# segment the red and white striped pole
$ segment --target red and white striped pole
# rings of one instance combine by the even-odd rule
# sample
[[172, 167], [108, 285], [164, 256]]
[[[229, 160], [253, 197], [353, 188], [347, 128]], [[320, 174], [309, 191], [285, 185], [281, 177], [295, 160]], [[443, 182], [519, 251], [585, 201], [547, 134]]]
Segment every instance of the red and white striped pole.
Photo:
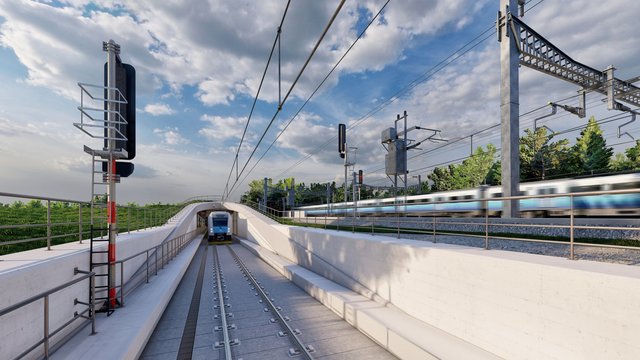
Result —
[[109, 308], [115, 308], [116, 304], [116, 243], [117, 232], [116, 211], [116, 184], [115, 180], [116, 168], [116, 162], [114, 157], [114, 153], [116, 149], [116, 138], [115, 123], [117, 120], [115, 114], [117, 110], [116, 103], [116, 57], [119, 52], [119, 47], [112, 39], [104, 46], [107, 52], [108, 106], [109, 111], [108, 116], [109, 121], [108, 126], [107, 138], [109, 156], [108, 177], [107, 204], [107, 214], [109, 237], [108, 253], [109, 273], [108, 286]]

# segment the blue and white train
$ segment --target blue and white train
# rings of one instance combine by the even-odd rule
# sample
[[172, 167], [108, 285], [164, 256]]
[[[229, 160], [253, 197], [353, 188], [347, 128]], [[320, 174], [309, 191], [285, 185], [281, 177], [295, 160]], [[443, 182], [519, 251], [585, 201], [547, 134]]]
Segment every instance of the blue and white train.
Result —
[[[585, 178], [550, 180], [525, 183], [520, 183], [520, 195], [529, 196], [634, 189], [639, 190], [633, 193], [574, 196], [573, 203], [574, 215], [595, 217], [606, 216], [627, 217], [640, 215], [640, 173], [625, 174]], [[357, 215], [362, 216], [389, 216], [399, 214], [406, 216], [436, 215], [441, 216], [483, 216], [487, 209], [489, 216], [499, 216], [502, 211], [502, 199], [490, 200], [502, 196], [501, 186], [482, 186], [477, 189], [459, 190], [392, 198], [362, 200], [357, 202]], [[565, 196], [519, 199], [521, 215], [525, 217], [537, 217], [568, 216], [570, 209], [570, 196]], [[302, 216], [352, 216], [354, 211], [353, 202], [338, 203], [299, 207], [295, 210]]]
[[218, 244], [225, 243], [231, 243], [232, 239], [232, 218], [230, 213], [222, 211], [214, 211], [209, 214], [208, 219], [208, 239], [209, 243], [214, 243]]

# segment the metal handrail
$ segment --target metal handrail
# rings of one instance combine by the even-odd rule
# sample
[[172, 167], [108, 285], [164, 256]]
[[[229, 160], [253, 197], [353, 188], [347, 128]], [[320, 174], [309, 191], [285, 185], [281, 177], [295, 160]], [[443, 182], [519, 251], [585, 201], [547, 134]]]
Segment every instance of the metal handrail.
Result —
[[[546, 194], [530, 195], [521, 195], [477, 198], [440, 201], [410, 202], [404, 202], [404, 196], [393, 198], [397, 201], [386, 203], [376, 203], [375, 206], [392, 206], [396, 205], [403, 206], [421, 205], [428, 204], [438, 204], [461, 203], [471, 202], [494, 201], [517, 200], [536, 198], [575, 197], [602, 195], [614, 195], [636, 193], [640, 193], [640, 189], [633, 189], [606, 190], [598, 191], [579, 192], [569, 193]], [[354, 209], [353, 202], [342, 202], [340, 203], [331, 203], [332, 206], [341, 206], [340, 209]], [[384, 200], [382, 199], [368, 199], [357, 201], [358, 207], [367, 206], [370, 204], [362, 204], [361, 201], [376, 200]], [[292, 210], [301, 211], [306, 210], [304, 206], [301, 206]]]
[[[5, 241], [0, 241], [0, 245], [12, 245], [45, 240], [47, 241], [47, 249], [51, 250], [51, 241], [55, 239], [76, 236], [79, 243], [82, 244], [84, 235], [91, 232], [85, 229], [90, 223], [88, 214], [83, 214], [91, 204], [90, 202], [50, 197], [0, 192], [0, 197], [37, 200], [46, 202], [43, 207], [47, 209], [46, 219], [43, 223], [33, 224], [6, 224], [0, 225], [0, 230], [37, 228], [42, 230], [42, 236], [30, 237], [22, 239], [17, 239]], [[144, 206], [140, 207], [133, 207], [122, 205], [116, 206], [120, 212], [118, 219], [122, 218], [123, 225], [120, 232], [129, 232], [150, 226], [156, 226], [170, 220], [174, 216], [182, 210], [187, 203], [181, 203], [170, 209], [149, 209]], [[70, 208], [64, 208], [60, 209], [52, 206], [52, 202], [70, 203], [77, 206], [77, 214], [74, 215], [79, 221], [70, 221], [58, 220], [54, 223], [52, 220], [56, 211], [60, 211], [69, 212]], [[53, 234], [54, 229], [63, 229], [72, 226], [78, 226], [77, 231], [61, 234]], [[132, 222], [136, 224], [141, 227], [132, 228]]]
[[[126, 286], [124, 279], [124, 264], [130, 260], [146, 254], [145, 268], [146, 278], [146, 283], [149, 283], [150, 273], [150, 267], [155, 267], [154, 275], [158, 274], [158, 263], [161, 270], [171, 260], [177, 256], [187, 245], [197, 238], [197, 236], [191, 236], [204, 231], [206, 227], [201, 227], [170, 239], [158, 245], [153, 246], [147, 249], [131, 255], [127, 257], [113, 262], [120, 267], [120, 284], [116, 286], [120, 291], [120, 306], [124, 306], [125, 295], [130, 293], [138, 287], [143, 282], [140, 282], [132, 286]], [[127, 283], [130, 283], [137, 274], [134, 273]], [[152, 256], [155, 258], [153, 264], [149, 261]], [[162, 254], [159, 261], [158, 256], [159, 251]], [[96, 266], [101, 267], [106, 265]], [[125, 287], [127, 291], [125, 293]]]
[[[44, 325], [43, 338], [14, 358], [19, 359], [25, 356], [35, 349], [40, 345], [44, 345], [44, 357], [46, 360], [49, 356], [49, 342], [50, 338], [58, 333], [63, 329], [79, 318], [84, 318], [91, 322], [92, 326], [92, 335], [96, 333], [95, 330], [95, 272], [79, 270], [75, 267], [73, 275], [82, 274], [82, 276], [62, 284], [5, 308], [0, 311], [0, 317], [5, 315], [41, 299], [44, 299], [43, 305], [44, 321]], [[52, 331], [49, 328], [49, 296], [52, 294], [67, 288], [80, 282], [90, 278], [90, 292], [89, 301], [85, 303], [75, 299], [75, 304], [87, 305], [87, 309], [79, 313], [75, 312], [73, 318]], [[89, 315], [85, 315], [88, 311]]]
[[[640, 189], [620, 189], [616, 190], [592, 191], [568, 193], [490, 197], [441, 201], [415, 202], [410, 203], [406, 202], [399, 203], [395, 202], [404, 199], [399, 197], [394, 198], [394, 203], [358, 204], [358, 206], [409, 206], [428, 204], [432, 205], [456, 203], [481, 202], [486, 205], [480, 209], [484, 214], [484, 222], [441, 221], [440, 225], [465, 225], [484, 226], [485, 235], [470, 234], [464, 233], [460, 236], [481, 237], [485, 239], [485, 249], [489, 249], [489, 238], [494, 239], [566, 244], [564, 241], [517, 237], [509, 237], [490, 234], [489, 228], [502, 227], [560, 228], [569, 230], [569, 259], [575, 259], [574, 249], [575, 245], [608, 248], [640, 250], [640, 247], [606, 244], [601, 244], [575, 241], [575, 230], [603, 230], [640, 231], [640, 226], [626, 226], [576, 225], [574, 199], [578, 197], [605, 195], [617, 195], [639, 193]], [[557, 198], [560, 197], [569, 197], [569, 205], [568, 209], [569, 215], [569, 225], [522, 224], [502, 223], [490, 221], [489, 214], [491, 210], [486, 207], [487, 202], [497, 202], [509, 200], [514, 200], [548, 198]], [[401, 231], [432, 234], [435, 243], [438, 234], [455, 234], [457, 231], [437, 231], [437, 215], [440, 210], [434, 209], [430, 215], [421, 215], [420, 218], [432, 218], [430, 232], [419, 229], [401, 228], [401, 223], [406, 225], [407, 221], [400, 221], [400, 215], [397, 216], [395, 230], [399, 238]], [[326, 229], [328, 219], [337, 220], [336, 227], [340, 231], [340, 220], [352, 219], [351, 231], [355, 233], [356, 223], [356, 216], [354, 202], [349, 203], [337, 203], [332, 205], [352, 214], [340, 216], [328, 214], [324, 216], [324, 225]], [[283, 211], [262, 206], [251, 201], [244, 201], [247, 205], [275, 220], [282, 222], [282, 218], [277, 218], [274, 214], [280, 213], [284, 215]], [[313, 223], [318, 224], [318, 217], [314, 217], [313, 222], [307, 217], [292, 217], [291, 221], [309, 224]], [[366, 215], [365, 219], [371, 219], [371, 234], [375, 233], [374, 221], [378, 217]], [[303, 207], [299, 207], [292, 210], [298, 212], [308, 210]], [[382, 227], [386, 232], [394, 228]], [[347, 225], [344, 230], [349, 230]]]
[[60, 202], [79, 203], [84, 204], [89, 206], [90, 202], [85, 202], [76, 200], [62, 199], [50, 197], [37, 196], [20, 194], [1, 192], [0, 193], [0, 197], [7, 197], [22, 198], [29, 199], [44, 200]]

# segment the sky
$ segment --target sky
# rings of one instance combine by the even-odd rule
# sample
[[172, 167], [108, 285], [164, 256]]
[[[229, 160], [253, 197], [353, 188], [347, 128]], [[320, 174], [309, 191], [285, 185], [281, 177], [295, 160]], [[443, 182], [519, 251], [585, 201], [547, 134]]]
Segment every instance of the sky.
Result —
[[[101, 43], [112, 39], [121, 46], [121, 60], [136, 67], [137, 145], [134, 174], [117, 185], [118, 203], [178, 202], [193, 196], [223, 194], [230, 175], [230, 200], [238, 200], [253, 179], [295, 177], [297, 183], [343, 181], [344, 170], [335, 139], [339, 122], [348, 124], [347, 144], [357, 147], [355, 170], [364, 169], [366, 184], [390, 185], [384, 173], [384, 150], [379, 134], [394, 123], [397, 115], [407, 111], [409, 124], [441, 130], [440, 136], [450, 143], [426, 142], [410, 155], [419, 155], [409, 161], [410, 174], [425, 177], [434, 167], [470, 155], [470, 139], [454, 140], [499, 123], [500, 70], [498, 42], [492, 32], [500, 0], [391, 0], [323, 84], [319, 85], [386, 2], [379, 0], [347, 0], [279, 112], [278, 103], [290, 89], [340, 1], [295, 0], [290, 3], [281, 30], [280, 50], [271, 59], [239, 156], [239, 178], [232, 165], [287, 2], [239, 0], [140, 1], [132, 0], [0, 0], [0, 191], [87, 201], [91, 193], [91, 157], [82, 151], [84, 145], [98, 149], [102, 145], [73, 126], [80, 118], [80, 82], [101, 85], [106, 56]], [[640, 75], [640, 41], [635, 24], [640, 16], [640, 3], [630, 0], [598, 2], [591, 0], [530, 0], [523, 20], [575, 60], [600, 70], [614, 64], [617, 78], [626, 79]], [[550, 112], [546, 102], [570, 98], [562, 103], [577, 106], [577, 86], [521, 66], [520, 73], [520, 130], [533, 127], [533, 120]], [[585, 124], [585, 120], [561, 111], [540, 122], [558, 132]], [[587, 115], [602, 119], [625, 114], [607, 110], [602, 95], [593, 92], [587, 96]], [[619, 152], [633, 140], [629, 136], [617, 137], [617, 127], [629, 119], [622, 119], [603, 124], [605, 139]], [[473, 137], [473, 146], [500, 145], [498, 127]], [[640, 121], [623, 128], [640, 140]], [[580, 130], [562, 135], [574, 142]], [[416, 140], [431, 134], [413, 132]]]

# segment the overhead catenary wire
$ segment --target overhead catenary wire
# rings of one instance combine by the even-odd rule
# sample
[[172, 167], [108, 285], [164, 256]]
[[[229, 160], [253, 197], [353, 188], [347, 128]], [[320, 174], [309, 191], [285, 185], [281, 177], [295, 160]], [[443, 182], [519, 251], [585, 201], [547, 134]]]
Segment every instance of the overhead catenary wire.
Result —
[[[398, 98], [430, 78], [450, 64], [466, 54], [485, 41], [495, 35], [495, 27], [492, 25], [468, 42], [415, 79], [406, 86], [389, 97], [378, 106], [364, 115], [348, 128], [350, 130], [360, 125], [387, 106], [396, 101]], [[311, 152], [283, 171], [275, 177], [280, 177], [294, 169], [304, 162], [324, 149], [336, 139], [335, 135], [319, 146]], [[545, 0], [540, 0], [525, 10], [525, 13], [539, 5]], [[527, 0], [524, 5], [531, 3], [534, 0]], [[478, 43], [473, 43], [479, 39]]]
[[304, 72], [307, 66], [315, 54], [320, 44], [323, 40], [343, 6], [346, 0], [341, 0], [317, 42], [302, 67], [299, 71], [294, 81], [289, 88], [285, 96], [279, 104], [278, 107], [267, 126], [260, 137], [238, 175], [232, 186], [229, 188], [224, 197], [226, 199], [233, 191], [238, 183], [238, 178], [242, 175], [265, 136], [275, 120], [281, 111], [284, 104], [290, 95], [298, 81]]
[[[436, 74], [475, 48], [488, 39], [494, 36], [496, 31], [493, 25], [486, 29], [445, 58], [395, 93], [389, 97], [379, 105], [364, 115], [348, 128], [350, 130], [358, 126], [411, 90], [431, 78]], [[289, 172], [313, 156], [318, 154], [334, 141], [336, 140], [337, 136], [333, 136], [324, 143], [320, 145], [311, 152], [300, 159], [295, 163], [275, 177], [280, 177]], [[525, 13], [534, 8], [545, 0], [540, 0], [525, 10]], [[524, 5], [531, 3], [534, 0], [527, 0]]]
[[[492, 33], [484, 38], [478, 43], [458, 54], [458, 52], [466, 48], [472, 42], [469, 42], [449, 56], [437, 64], [421, 75], [422, 79], [418, 78], [410, 83], [404, 88], [398, 91], [389, 97], [379, 105], [362, 116], [358, 120], [348, 127], [348, 130], [352, 130], [372, 117], [394, 102], [399, 98], [423, 82], [431, 78], [447, 66], [467, 53], [484, 41], [494, 35]], [[305, 156], [281, 173], [286, 173], [298, 166], [302, 163], [326, 148], [330, 144], [336, 140], [337, 136], [335, 135], [319, 146], [310, 153]], [[451, 60], [447, 62], [448, 59], [452, 59]]]
[[266, 155], [280, 137], [287, 129], [292, 122], [301, 112], [333, 73], [346, 56], [366, 32], [366, 31], [379, 16], [391, 0], [387, 0], [372, 19], [368, 23], [336, 63], [310, 95], [307, 98], [300, 107], [274, 139], [258, 160], [244, 177], [241, 182], [244, 182], [249, 175]]
[[288, 0], [279, 25], [276, 36], [273, 43], [267, 62], [261, 78], [259, 86], [253, 101], [252, 106], [245, 125], [234, 159], [234, 161], [229, 172], [225, 187], [225, 193], [228, 188], [229, 182], [235, 166], [237, 171], [239, 153], [241, 148], [253, 114], [268, 70], [272, 58], [277, 44], [279, 44], [280, 40], [282, 27], [288, 11], [290, 4], [291, 0]]

